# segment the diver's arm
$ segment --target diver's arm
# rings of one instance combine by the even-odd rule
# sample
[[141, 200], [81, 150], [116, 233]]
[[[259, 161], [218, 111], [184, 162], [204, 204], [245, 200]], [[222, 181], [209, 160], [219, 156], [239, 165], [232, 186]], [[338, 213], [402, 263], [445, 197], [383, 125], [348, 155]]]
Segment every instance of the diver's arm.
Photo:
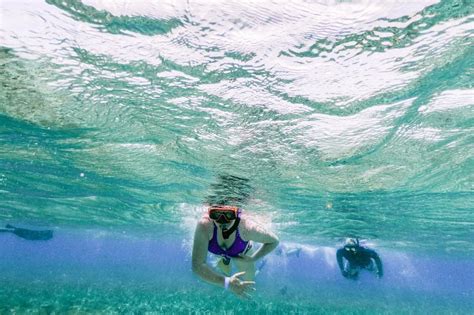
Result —
[[251, 260], [256, 261], [261, 258], [268, 254], [276, 248], [279, 244], [279, 240], [277, 236], [272, 232], [267, 230], [263, 227], [259, 225], [250, 224], [246, 224], [243, 236], [248, 240], [254, 241], [263, 244], [258, 250], [251, 255]]
[[207, 248], [209, 240], [208, 240], [206, 228], [205, 223], [199, 222], [196, 229], [194, 237], [194, 241], [192, 255], [192, 269], [194, 273], [204, 280], [210, 283], [224, 287], [225, 283], [225, 277], [213, 271], [207, 263], [206, 261], [207, 255]]
[[383, 275], [383, 268], [381, 260], [378, 254], [374, 251], [372, 253], [372, 257], [376, 264], [377, 268], [377, 275], [380, 277], [384, 276]]
[[337, 250], [336, 255], [338, 265], [341, 272], [344, 276], [345, 272], [343, 263], [343, 259], [344, 249], [341, 248]]

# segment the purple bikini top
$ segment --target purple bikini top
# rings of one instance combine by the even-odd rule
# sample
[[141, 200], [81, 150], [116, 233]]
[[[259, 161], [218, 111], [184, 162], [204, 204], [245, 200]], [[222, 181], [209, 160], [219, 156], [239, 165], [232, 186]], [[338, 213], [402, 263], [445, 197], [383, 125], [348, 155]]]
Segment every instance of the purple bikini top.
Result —
[[237, 227], [235, 241], [228, 249], [224, 249], [219, 246], [217, 240], [217, 228], [214, 222], [213, 235], [211, 239], [208, 244], [208, 251], [214, 254], [223, 256], [232, 257], [237, 257], [246, 250], [249, 241], [244, 241], [240, 236], [239, 230]]

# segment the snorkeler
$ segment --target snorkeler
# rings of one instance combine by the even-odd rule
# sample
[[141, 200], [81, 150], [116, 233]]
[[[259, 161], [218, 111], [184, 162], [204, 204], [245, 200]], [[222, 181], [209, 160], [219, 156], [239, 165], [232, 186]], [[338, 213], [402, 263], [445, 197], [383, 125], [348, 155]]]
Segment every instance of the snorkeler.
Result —
[[[254, 290], [255, 262], [269, 253], [277, 247], [279, 241], [276, 235], [253, 222], [246, 216], [242, 216], [242, 211], [239, 207], [224, 205], [214, 205], [209, 207], [207, 212], [198, 223], [195, 232], [192, 256], [192, 269], [202, 279], [210, 283], [221, 286], [242, 297], [249, 297], [249, 290]], [[217, 272], [209, 266], [206, 260], [208, 252], [221, 256], [217, 266], [222, 273]], [[252, 247], [252, 241], [264, 244], [256, 251]], [[238, 272], [231, 276], [231, 263], [235, 265]]]
[[[380, 278], [383, 276], [383, 269], [381, 260], [378, 254], [374, 250], [361, 246], [357, 238], [347, 238], [343, 248], [338, 249], [336, 255], [338, 264], [341, 272], [344, 277], [355, 280], [358, 278], [359, 272], [362, 268], [376, 273], [377, 277]], [[345, 265], [343, 261], [344, 257], [348, 261]]]

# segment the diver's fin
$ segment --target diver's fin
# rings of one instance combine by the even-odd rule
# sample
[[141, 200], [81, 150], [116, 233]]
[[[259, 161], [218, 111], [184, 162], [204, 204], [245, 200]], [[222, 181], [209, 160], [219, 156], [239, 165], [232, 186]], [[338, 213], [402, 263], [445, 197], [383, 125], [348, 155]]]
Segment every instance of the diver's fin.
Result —
[[28, 240], [48, 240], [52, 238], [53, 236], [53, 231], [51, 230], [33, 230], [22, 228], [17, 228], [7, 223], [6, 228], [10, 229], [14, 229], [11, 232], [21, 238]]

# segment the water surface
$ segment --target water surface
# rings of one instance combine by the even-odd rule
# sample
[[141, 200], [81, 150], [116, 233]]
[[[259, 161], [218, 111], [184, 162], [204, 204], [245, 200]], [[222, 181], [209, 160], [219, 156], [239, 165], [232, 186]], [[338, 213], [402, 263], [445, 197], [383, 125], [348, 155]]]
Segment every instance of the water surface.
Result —
[[[55, 239], [49, 243], [19, 246], [21, 240], [0, 234], [6, 254], [4, 280], [10, 284], [0, 293], [2, 299], [8, 296], [2, 310], [38, 310], [43, 300], [46, 312], [74, 310], [112, 312], [125, 312], [137, 309], [160, 312], [211, 311], [216, 300], [202, 302], [202, 296], [217, 296], [243, 312], [253, 308], [192, 277], [187, 258], [195, 221], [204, 209], [202, 205], [213, 196], [243, 193], [222, 186], [223, 175], [244, 178], [246, 192], [241, 205], [278, 233], [283, 245], [333, 251], [347, 235], [360, 236], [382, 253], [388, 266], [386, 279], [378, 283], [370, 277], [361, 280], [356, 290], [341, 280], [330, 259], [320, 267], [333, 278], [308, 280], [292, 284], [298, 276], [284, 275], [285, 284], [273, 293], [269, 288], [278, 275], [262, 268], [259, 311], [296, 310], [303, 312], [398, 312], [396, 303], [386, 303], [393, 297], [405, 312], [460, 312], [460, 305], [471, 311], [473, 287], [466, 284], [459, 270], [472, 270], [474, 223], [474, 138], [473, 42], [474, 6], [468, 1], [314, 1], [197, 2], [93, 1], [6, 1], [0, 3], [0, 222], [55, 229]], [[59, 243], [81, 248], [81, 241], [104, 233], [112, 239], [74, 268], [89, 277], [59, 278], [76, 258], [41, 256], [42, 245], [61, 256], [69, 251]], [[111, 248], [132, 246], [134, 241], [149, 242], [128, 253], [127, 263], [138, 270], [120, 269], [101, 284], [95, 280], [102, 267], [120, 260], [119, 250], [106, 254]], [[144, 265], [133, 258], [165, 246], [181, 271], [162, 278], [149, 276], [173, 264], [146, 256]], [[431, 265], [434, 273], [402, 279], [418, 288], [414, 291], [395, 281], [406, 270], [396, 263], [403, 257], [418, 272]], [[291, 269], [303, 264], [320, 266], [322, 256], [315, 255], [290, 263]], [[354, 300], [350, 295], [367, 284], [370, 292]], [[16, 263], [29, 252], [39, 253], [21, 267]], [[95, 269], [90, 266], [96, 255], [108, 257]], [[50, 277], [43, 276], [44, 264], [51, 264]], [[444, 274], [451, 274], [455, 280], [443, 282]], [[63, 296], [51, 295], [50, 284]], [[38, 301], [34, 296], [38, 290], [44, 293]], [[433, 274], [433, 287], [425, 282]], [[317, 289], [316, 282], [330, 290]], [[136, 279], [152, 279], [141, 284]]]

